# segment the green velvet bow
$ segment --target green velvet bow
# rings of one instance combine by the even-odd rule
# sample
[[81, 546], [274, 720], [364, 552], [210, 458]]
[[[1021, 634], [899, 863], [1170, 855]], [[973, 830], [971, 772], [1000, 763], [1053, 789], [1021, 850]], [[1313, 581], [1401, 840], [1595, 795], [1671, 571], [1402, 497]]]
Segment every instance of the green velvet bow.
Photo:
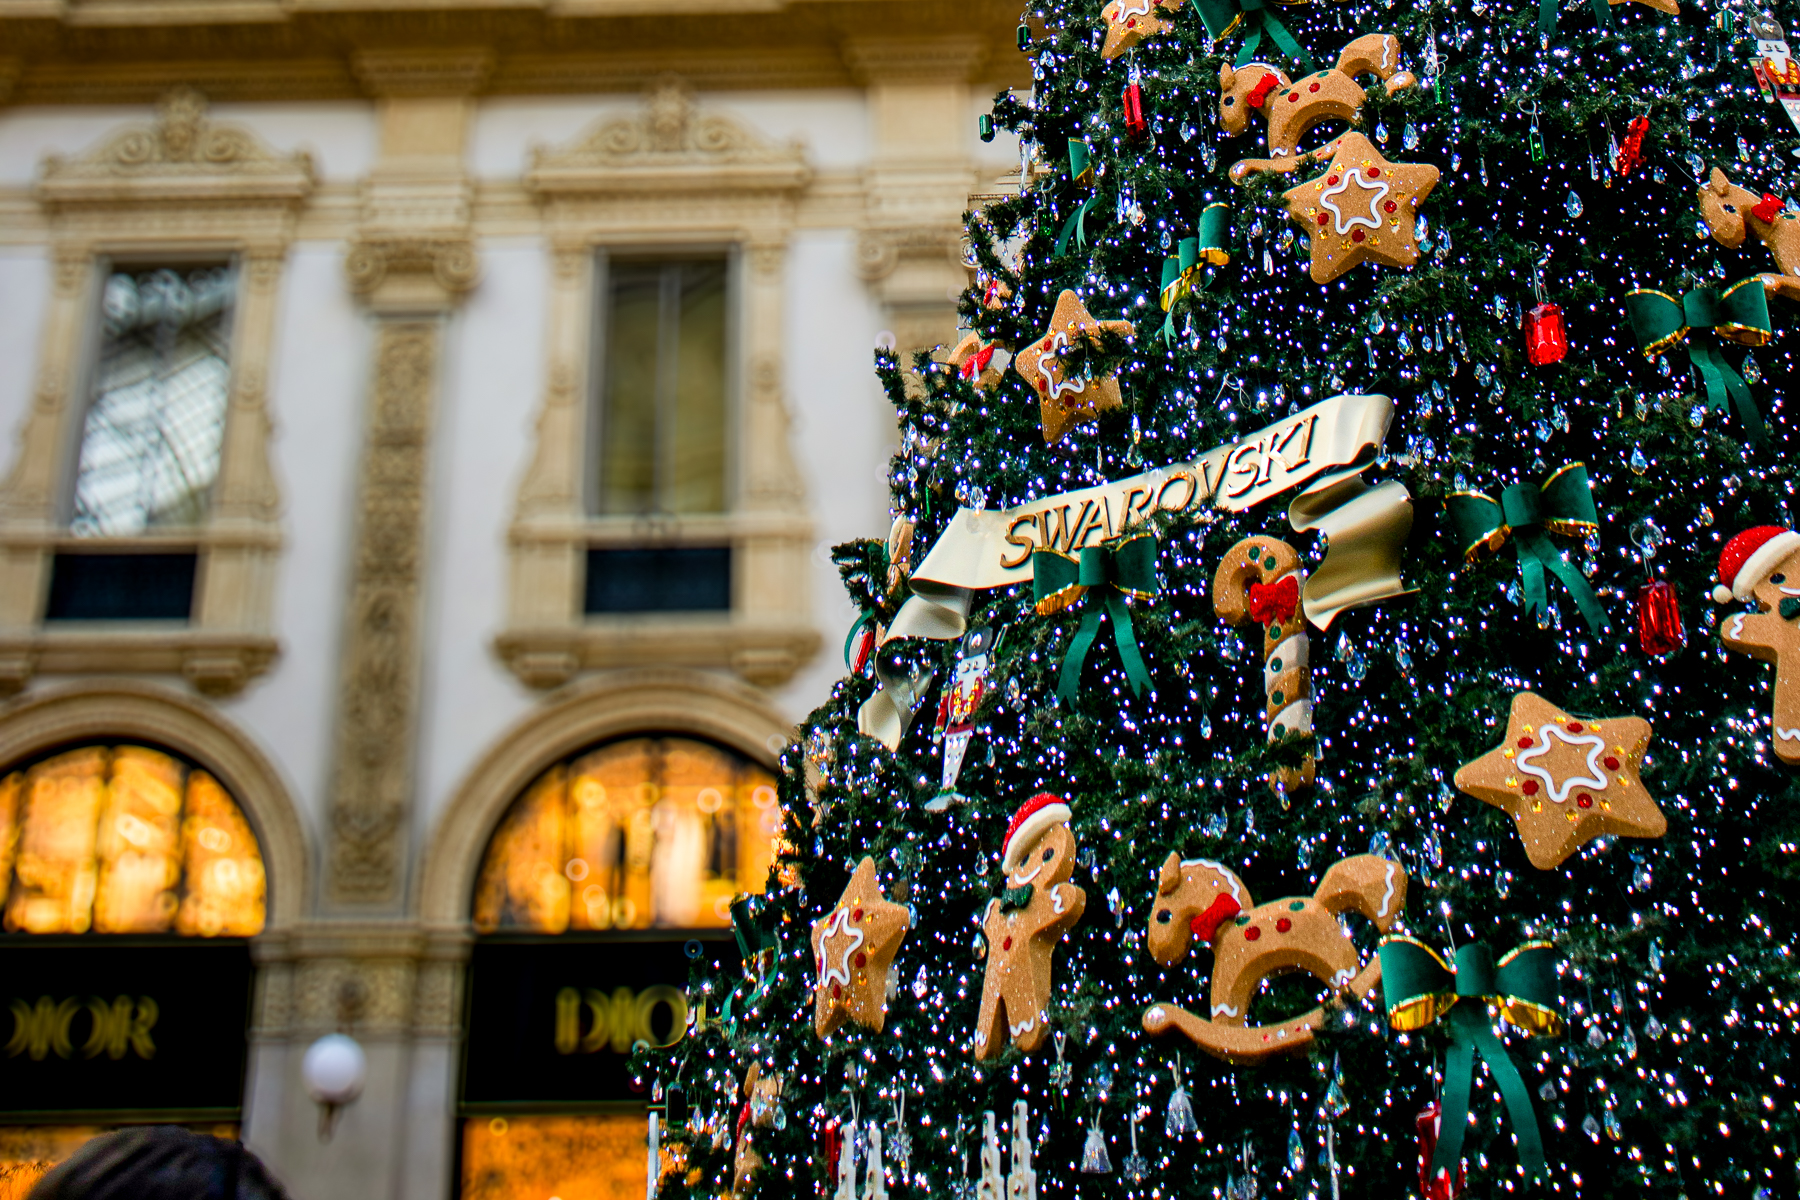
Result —
[[1453, 968], [1430, 947], [1409, 937], [1390, 937], [1379, 948], [1381, 983], [1390, 1025], [1398, 1031], [1419, 1031], [1444, 1017], [1451, 1043], [1445, 1071], [1441, 1132], [1431, 1165], [1432, 1174], [1444, 1169], [1454, 1175], [1461, 1153], [1477, 1052], [1485, 1060], [1501, 1092], [1518, 1142], [1520, 1161], [1530, 1179], [1543, 1175], [1545, 1164], [1541, 1134], [1526, 1084], [1494, 1031], [1488, 1007], [1496, 1006], [1508, 1021], [1528, 1033], [1559, 1036], [1564, 1022], [1558, 1010], [1554, 948], [1544, 941], [1521, 944], [1496, 961], [1492, 949], [1479, 942], [1457, 948]]
[[733, 927], [742, 965], [748, 975], [753, 965], [757, 968], [754, 985], [739, 1004], [738, 993], [741, 988], [734, 986], [727, 995], [720, 1011], [720, 1020], [730, 1030], [735, 1031], [734, 1008], [744, 1011], [750, 1010], [768, 989], [778, 974], [768, 969], [779, 954], [780, 939], [773, 920], [768, 912], [764, 896], [751, 894], [738, 897], [730, 906]]
[[1033, 893], [1033, 885], [1028, 883], [1015, 887], [1004, 886], [995, 893], [995, 898], [999, 900], [1002, 912], [1010, 912], [1020, 910], [1030, 905]]
[[[1654, 358], [1686, 340], [1692, 329], [1711, 329], [1718, 339], [1752, 347], [1765, 346], [1773, 337], [1765, 290], [1760, 278], [1752, 276], [1724, 288], [1700, 287], [1689, 290], [1679, 301], [1672, 295], [1651, 289], [1636, 289], [1625, 296], [1625, 307], [1635, 337], [1647, 358]], [[1721, 348], [1698, 339], [1686, 341], [1691, 361], [1702, 377], [1710, 407], [1724, 412], [1729, 396], [1754, 441], [1764, 441], [1768, 433], [1745, 379], [1730, 365]]]
[[1166, 343], [1172, 341], [1174, 336], [1174, 306], [1192, 293], [1203, 263], [1216, 267], [1229, 263], [1230, 209], [1224, 202], [1213, 202], [1202, 211], [1196, 237], [1181, 239], [1177, 244], [1177, 255], [1164, 260], [1160, 292], [1161, 307], [1168, 314], [1161, 333]]
[[1215, 43], [1222, 41], [1248, 22], [1250, 30], [1235, 59], [1235, 67], [1247, 66], [1256, 59], [1264, 33], [1283, 51], [1303, 67], [1303, 74], [1312, 74], [1318, 69], [1312, 57], [1275, 15], [1267, 0], [1196, 0], [1196, 6], [1208, 34]]
[[[1099, 198], [1097, 194], [1091, 194], [1082, 201], [1065, 221], [1055, 244], [1054, 252], [1058, 257], [1064, 253], [1071, 236], [1075, 237], [1078, 247], [1086, 248], [1085, 219], [1088, 213], [1096, 204]], [[1077, 187], [1092, 187], [1094, 176], [1089, 147], [1083, 142], [1071, 141], [1068, 146], [1071, 180]]]
[[1607, 626], [1606, 614], [1584, 576], [1549, 542], [1548, 533], [1583, 537], [1598, 529], [1598, 517], [1584, 463], [1570, 463], [1558, 469], [1540, 486], [1522, 482], [1505, 488], [1498, 501], [1480, 492], [1457, 492], [1446, 498], [1446, 514], [1466, 563], [1474, 563], [1483, 552], [1495, 552], [1510, 539], [1517, 549], [1527, 614], [1535, 615], [1548, 609], [1546, 571], [1555, 575], [1567, 588], [1591, 633]]
[[1126, 596], [1149, 600], [1160, 592], [1155, 571], [1157, 544], [1154, 534], [1145, 530], [1122, 535], [1109, 543], [1083, 548], [1074, 556], [1055, 549], [1039, 548], [1032, 553], [1035, 603], [1039, 615], [1050, 615], [1081, 602], [1090, 590], [1096, 590], [1100, 604], [1088, 607], [1063, 660], [1056, 694], [1072, 702], [1078, 691], [1081, 671], [1087, 655], [1098, 635], [1102, 608], [1111, 616], [1120, 657], [1134, 695], [1152, 686], [1137, 640]]

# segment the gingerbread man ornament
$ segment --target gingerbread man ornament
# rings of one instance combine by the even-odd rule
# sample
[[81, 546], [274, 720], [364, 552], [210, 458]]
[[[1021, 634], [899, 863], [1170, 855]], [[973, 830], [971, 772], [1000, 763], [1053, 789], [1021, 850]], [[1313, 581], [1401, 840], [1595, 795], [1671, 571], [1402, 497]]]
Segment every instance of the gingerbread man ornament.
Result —
[[1755, 598], [1759, 611], [1732, 615], [1721, 624], [1721, 639], [1727, 648], [1776, 665], [1773, 705], [1773, 746], [1776, 757], [1789, 765], [1800, 765], [1800, 534], [1773, 525], [1748, 528], [1731, 539], [1720, 553], [1720, 582], [1712, 594], [1719, 603]]
[[1028, 1054], [1038, 1048], [1048, 1035], [1045, 1012], [1051, 994], [1054, 955], [1062, 936], [1079, 921], [1085, 906], [1085, 891], [1070, 883], [1077, 844], [1067, 824], [1073, 814], [1068, 804], [1052, 794], [1039, 793], [1018, 810], [1010, 824], [1003, 844], [1004, 892], [990, 901], [982, 924], [988, 948], [986, 972], [974, 1037], [975, 1058], [983, 1061], [1000, 1055], [1008, 1039]]
[[811, 938], [817, 974], [815, 989], [815, 1030], [820, 1038], [828, 1037], [848, 1019], [879, 1033], [886, 1020], [889, 969], [911, 923], [909, 909], [886, 899], [880, 889], [873, 857], [862, 858], [835, 908], [813, 924]]

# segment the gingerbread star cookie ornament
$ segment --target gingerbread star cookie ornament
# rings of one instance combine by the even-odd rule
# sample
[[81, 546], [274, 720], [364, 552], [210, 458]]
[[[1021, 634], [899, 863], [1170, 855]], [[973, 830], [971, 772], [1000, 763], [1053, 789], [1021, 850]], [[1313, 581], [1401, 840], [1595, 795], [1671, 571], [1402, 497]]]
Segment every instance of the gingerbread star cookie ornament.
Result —
[[990, 901], [982, 923], [987, 946], [986, 972], [974, 1037], [975, 1056], [979, 1061], [999, 1056], [1008, 1040], [1027, 1053], [1036, 1050], [1048, 1036], [1045, 1013], [1052, 989], [1054, 956], [1062, 936], [1079, 921], [1085, 906], [1085, 891], [1069, 882], [1075, 866], [1076, 842], [1067, 824], [1073, 812], [1058, 796], [1040, 792], [1018, 810], [1010, 824], [1003, 845], [1004, 891]]
[[1102, 48], [1102, 58], [1108, 60], [1118, 57], [1145, 39], [1171, 29], [1173, 22], [1162, 19], [1164, 15], [1179, 11], [1186, 0], [1112, 0], [1102, 9], [1102, 16], [1108, 26], [1106, 38]]
[[1066, 375], [1062, 357], [1076, 341], [1095, 338], [1102, 329], [1130, 338], [1135, 327], [1127, 321], [1100, 321], [1092, 317], [1074, 291], [1064, 290], [1059, 296], [1049, 328], [1045, 336], [1017, 353], [1014, 366], [1040, 396], [1041, 418], [1046, 444], [1055, 444], [1071, 427], [1096, 418], [1100, 412], [1119, 407], [1122, 401], [1117, 377], [1097, 379]]
[[1587, 842], [1606, 834], [1638, 838], [1661, 838], [1667, 831], [1667, 820], [1641, 783], [1640, 768], [1652, 732], [1648, 721], [1634, 717], [1578, 719], [1536, 694], [1521, 691], [1513, 697], [1505, 739], [1500, 746], [1457, 770], [1454, 783], [1462, 791], [1504, 811], [1515, 820], [1529, 860], [1537, 869], [1552, 870]]
[[1776, 673], [1772, 707], [1773, 750], [1779, 761], [1800, 766], [1800, 534], [1777, 526], [1759, 526], [1739, 532], [1720, 552], [1719, 583], [1712, 595], [1719, 604], [1754, 599], [1759, 607], [1756, 613], [1738, 612], [1720, 623], [1721, 642], [1729, 649], [1775, 665]]
[[1363, 134], [1351, 132], [1336, 141], [1326, 173], [1283, 193], [1289, 216], [1308, 233], [1311, 253], [1311, 276], [1316, 283], [1328, 283], [1366, 260], [1393, 266], [1411, 266], [1419, 259], [1415, 225], [1418, 208], [1440, 180], [1437, 166], [1390, 163]]
[[892, 963], [911, 922], [907, 907], [886, 900], [876, 878], [875, 859], [865, 856], [858, 865], [835, 908], [813, 924], [811, 936], [816, 971], [814, 1028], [821, 1038], [827, 1037], [848, 1020], [879, 1033], [887, 1013], [888, 978]]

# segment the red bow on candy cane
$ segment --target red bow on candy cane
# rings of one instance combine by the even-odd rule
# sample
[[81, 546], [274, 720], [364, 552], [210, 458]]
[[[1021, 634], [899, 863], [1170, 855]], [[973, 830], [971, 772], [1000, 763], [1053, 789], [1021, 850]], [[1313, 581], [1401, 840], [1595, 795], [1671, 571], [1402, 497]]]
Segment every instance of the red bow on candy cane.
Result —
[[1253, 619], [1263, 626], [1285, 624], [1293, 618], [1299, 601], [1299, 584], [1297, 576], [1290, 574], [1271, 584], [1253, 583], [1248, 590], [1249, 611]]
[[1770, 193], [1765, 193], [1760, 200], [1751, 210], [1753, 216], [1764, 222], [1773, 222], [1780, 211], [1782, 203], [1778, 197]]
[[1251, 107], [1259, 109], [1263, 107], [1269, 94], [1282, 85], [1278, 76], [1272, 72], [1266, 72], [1253, 87], [1246, 99], [1247, 104]]
[[987, 367], [994, 354], [997, 343], [989, 343], [982, 346], [970, 357], [963, 362], [959, 368], [962, 378], [972, 381], [978, 377]]

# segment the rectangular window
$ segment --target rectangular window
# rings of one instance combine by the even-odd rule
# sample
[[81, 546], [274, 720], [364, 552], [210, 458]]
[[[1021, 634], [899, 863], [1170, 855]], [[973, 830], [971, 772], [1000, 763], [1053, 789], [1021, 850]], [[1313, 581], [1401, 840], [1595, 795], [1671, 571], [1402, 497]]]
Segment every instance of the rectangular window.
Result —
[[597, 510], [601, 515], [672, 514], [716, 514], [726, 511], [729, 267], [724, 257], [672, 260], [611, 259], [603, 274]]
[[99, 349], [79, 450], [70, 529], [77, 536], [118, 537], [199, 525], [205, 517], [208, 493], [218, 473], [229, 386], [228, 341], [236, 272], [229, 264], [198, 267], [114, 267], [102, 290]]
[[635, 549], [590, 549], [588, 553], [584, 611], [589, 614], [640, 612], [727, 611], [731, 608], [731, 548], [691, 546]]
[[191, 616], [198, 555], [193, 552], [129, 554], [57, 553], [53, 560], [50, 586], [45, 621], [171, 620], [188, 621]]

